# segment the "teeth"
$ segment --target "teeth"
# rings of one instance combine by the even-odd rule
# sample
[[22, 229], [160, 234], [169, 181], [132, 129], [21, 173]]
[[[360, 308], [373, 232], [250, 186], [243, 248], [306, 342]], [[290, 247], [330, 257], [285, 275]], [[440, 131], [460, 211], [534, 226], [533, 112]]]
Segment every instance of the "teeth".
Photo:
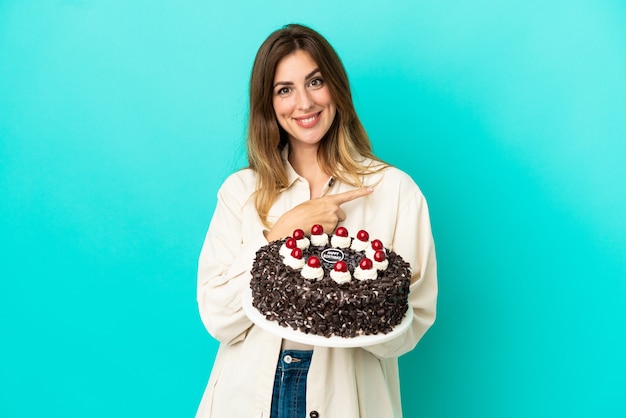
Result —
[[306, 119], [301, 119], [299, 120], [303, 123], [307, 123], [311, 122], [316, 119], [317, 115]]

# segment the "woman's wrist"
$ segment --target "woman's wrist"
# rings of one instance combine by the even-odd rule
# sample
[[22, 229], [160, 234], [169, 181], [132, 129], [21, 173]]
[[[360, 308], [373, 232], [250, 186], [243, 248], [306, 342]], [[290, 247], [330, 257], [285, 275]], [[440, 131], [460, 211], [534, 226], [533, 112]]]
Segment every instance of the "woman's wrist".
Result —
[[264, 235], [268, 242], [271, 242], [279, 239], [283, 237], [279, 237], [275, 230], [273, 229], [270, 230], [264, 230]]
[[269, 243], [270, 242], [289, 237], [293, 230], [288, 227], [283, 226], [283, 224], [274, 224], [271, 229], [264, 231], [264, 234]]

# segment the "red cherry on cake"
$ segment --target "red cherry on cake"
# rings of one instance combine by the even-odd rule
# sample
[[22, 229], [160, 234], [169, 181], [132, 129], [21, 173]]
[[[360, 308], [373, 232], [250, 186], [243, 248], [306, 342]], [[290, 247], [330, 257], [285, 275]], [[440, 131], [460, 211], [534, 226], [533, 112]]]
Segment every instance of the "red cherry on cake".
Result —
[[335, 235], [341, 237], [348, 237], [348, 230], [344, 227], [338, 227], [335, 231]]
[[364, 258], [360, 261], [359, 265], [362, 270], [368, 270], [372, 268], [373, 266], [373, 265], [372, 261], [368, 258]]
[[294, 239], [299, 240], [303, 239], [304, 237], [304, 231], [301, 229], [297, 229], [295, 230], [294, 230], [292, 235]]
[[297, 247], [297, 244], [295, 239], [290, 237], [286, 240], [285, 245], [288, 249], [293, 249]]
[[368, 232], [364, 230], [360, 230], [357, 234], [357, 239], [365, 242], [369, 240], [369, 234]]
[[334, 270], [338, 272], [347, 272], [348, 268], [347, 263], [344, 261], [340, 261], [337, 261], [334, 266]]
[[386, 258], [385, 252], [383, 251], [379, 250], [375, 252], [373, 257], [376, 262], [381, 262], [385, 260]]
[[318, 257], [314, 256], [312, 256], [308, 258], [307, 263], [308, 266], [313, 268], [317, 268], [321, 267], [321, 263]]
[[311, 230], [311, 234], [314, 235], [322, 235], [323, 233], [323, 229], [322, 225], [316, 224], [312, 226]]
[[301, 249], [299, 248], [294, 248], [291, 252], [291, 256], [294, 258], [298, 259], [302, 259], [303, 255], [303, 253]]
[[383, 250], [384, 247], [382, 243], [379, 239], [376, 239], [372, 241], [371, 242], [372, 249], [376, 251]]

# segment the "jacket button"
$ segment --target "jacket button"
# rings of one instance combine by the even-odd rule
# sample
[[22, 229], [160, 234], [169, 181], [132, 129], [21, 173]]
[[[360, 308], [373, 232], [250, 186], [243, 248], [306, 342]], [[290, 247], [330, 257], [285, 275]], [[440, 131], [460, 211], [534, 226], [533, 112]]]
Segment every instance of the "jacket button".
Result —
[[309, 415], [310, 417], [311, 418], [319, 418], [319, 413], [316, 411], [311, 411]]

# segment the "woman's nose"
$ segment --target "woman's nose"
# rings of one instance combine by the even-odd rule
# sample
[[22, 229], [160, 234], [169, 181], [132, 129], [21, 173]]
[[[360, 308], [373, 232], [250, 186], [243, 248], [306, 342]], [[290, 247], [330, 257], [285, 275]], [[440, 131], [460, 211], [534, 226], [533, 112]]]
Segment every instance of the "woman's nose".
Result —
[[298, 110], [308, 110], [312, 108], [314, 104], [314, 102], [309, 94], [306, 90], [299, 92], [297, 98], [297, 106]]

